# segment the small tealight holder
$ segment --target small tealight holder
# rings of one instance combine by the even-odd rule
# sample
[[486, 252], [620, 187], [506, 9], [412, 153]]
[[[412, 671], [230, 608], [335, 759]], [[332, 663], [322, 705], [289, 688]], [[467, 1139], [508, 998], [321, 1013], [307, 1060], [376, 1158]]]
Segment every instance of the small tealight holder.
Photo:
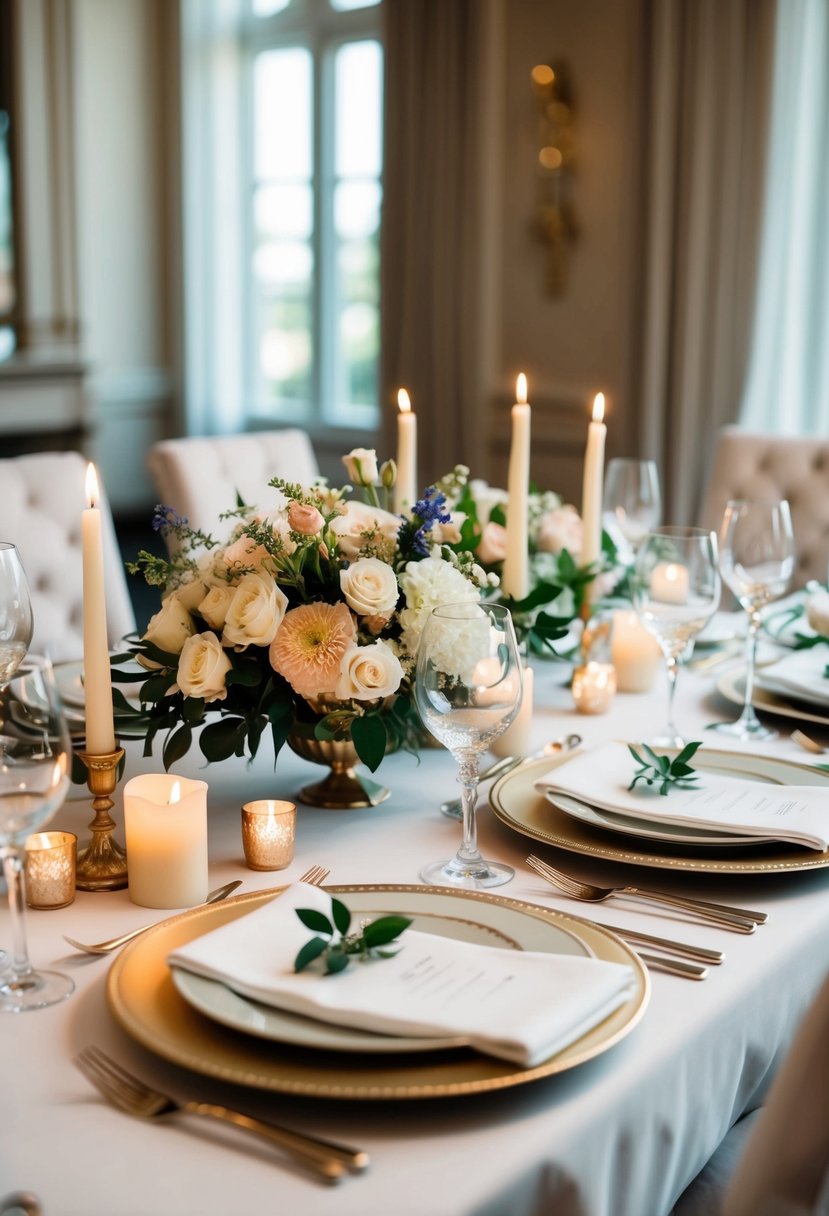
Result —
[[59, 831], [33, 833], [25, 841], [26, 867], [26, 897], [28, 906], [34, 909], [57, 909], [70, 905], [75, 899], [75, 890], [77, 847], [77, 837], [74, 833]]
[[279, 870], [288, 866], [294, 858], [296, 811], [295, 804], [287, 801], [264, 799], [245, 803], [241, 808], [243, 849], [247, 866], [251, 869], [259, 871]]
[[585, 714], [595, 714], [604, 713], [609, 709], [616, 691], [616, 676], [613, 664], [590, 661], [573, 669], [572, 692], [577, 712]]

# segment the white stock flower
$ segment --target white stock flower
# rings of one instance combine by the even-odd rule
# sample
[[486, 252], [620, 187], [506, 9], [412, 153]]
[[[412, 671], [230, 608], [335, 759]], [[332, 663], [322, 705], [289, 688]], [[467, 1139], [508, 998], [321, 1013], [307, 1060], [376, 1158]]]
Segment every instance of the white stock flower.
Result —
[[210, 588], [205, 596], [197, 606], [197, 610], [212, 629], [219, 631], [223, 629], [230, 604], [234, 597], [236, 588], [224, 581]]
[[217, 636], [211, 632], [192, 635], [185, 643], [179, 659], [176, 685], [185, 696], [203, 698], [207, 701], [225, 700], [227, 694], [226, 685], [226, 675], [232, 665]]
[[[180, 654], [186, 641], [195, 631], [195, 626], [191, 615], [183, 605], [178, 595], [174, 593], [164, 600], [160, 609], [150, 620], [142, 640], [150, 642], [170, 654]], [[139, 655], [139, 660], [145, 667], [158, 667], [157, 663]]]
[[247, 574], [240, 579], [228, 608], [221, 641], [224, 645], [233, 644], [238, 651], [250, 645], [267, 646], [272, 642], [283, 619], [288, 606], [288, 600], [273, 578], [266, 574]]
[[344, 598], [351, 609], [360, 616], [375, 616], [390, 617], [396, 606], [399, 596], [399, 589], [396, 576], [392, 568], [384, 562], [376, 558], [359, 558], [346, 568], [340, 571], [340, 582]]
[[366, 646], [355, 646], [349, 649], [342, 658], [340, 676], [334, 693], [338, 699], [367, 701], [386, 697], [396, 692], [403, 678], [403, 670], [397, 657], [382, 640]]
[[400, 518], [384, 510], [356, 501], [348, 501], [344, 514], [336, 517], [331, 524], [331, 530], [337, 538], [339, 551], [348, 560], [353, 562], [367, 546], [375, 547], [379, 544], [393, 547], [401, 522]]
[[379, 476], [377, 457], [375, 449], [355, 448], [347, 455], [342, 457], [349, 479], [358, 485], [365, 487], [375, 485]]
[[508, 491], [490, 486], [485, 480], [474, 479], [469, 482], [468, 487], [476, 507], [478, 521], [482, 528], [489, 521], [492, 510], [497, 506], [502, 506], [505, 511], [508, 503]]
[[400, 585], [406, 600], [406, 607], [398, 614], [402, 630], [402, 643], [408, 653], [415, 657], [423, 627], [433, 609], [440, 605], [453, 602], [478, 601], [480, 590], [449, 562], [430, 557], [418, 562], [409, 562], [400, 577]]

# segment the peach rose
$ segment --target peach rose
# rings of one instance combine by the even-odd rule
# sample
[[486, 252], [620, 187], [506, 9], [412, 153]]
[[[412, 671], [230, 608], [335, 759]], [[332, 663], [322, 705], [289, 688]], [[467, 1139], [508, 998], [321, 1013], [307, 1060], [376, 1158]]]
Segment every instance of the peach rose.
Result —
[[324, 525], [324, 519], [320, 511], [313, 506], [292, 501], [288, 507], [287, 518], [289, 527], [294, 531], [303, 535], [311, 536], [319, 533]]
[[559, 555], [564, 549], [576, 556], [581, 552], [583, 535], [582, 521], [576, 508], [571, 505], [562, 505], [549, 512], [542, 520], [539, 528], [538, 541], [539, 550]]
[[477, 552], [478, 559], [485, 563], [490, 564], [504, 560], [506, 553], [506, 529], [503, 525], [493, 522], [487, 522], [483, 528]]

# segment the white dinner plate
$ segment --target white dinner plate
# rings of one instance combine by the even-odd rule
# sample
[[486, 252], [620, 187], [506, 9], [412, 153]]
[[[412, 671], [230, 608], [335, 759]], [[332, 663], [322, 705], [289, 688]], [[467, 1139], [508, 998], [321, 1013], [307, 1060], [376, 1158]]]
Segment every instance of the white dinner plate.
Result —
[[[784, 697], [761, 688], [755, 683], [752, 695], [752, 704], [756, 710], [778, 716], [791, 718], [801, 722], [809, 722], [823, 726], [829, 726], [829, 709], [824, 713], [817, 713], [790, 697]], [[717, 684], [717, 690], [734, 705], [743, 706], [745, 694], [745, 668], [723, 674]]]
[[85, 693], [83, 683], [83, 665], [81, 661], [57, 664], [54, 668], [55, 681], [62, 701], [65, 706], [83, 709], [85, 705]]
[[[329, 1024], [274, 1008], [237, 993], [219, 981], [196, 975], [179, 967], [172, 967], [173, 981], [180, 995], [202, 1014], [230, 1028], [276, 1042], [337, 1052], [395, 1054], [453, 1049], [466, 1046], [468, 1041], [460, 1036], [429, 1038], [380, 1034]], [[405, 908], [378, 907], [376, 893], [365, 892], [349, 896], [348, 907], [362, 918], [385, 915], [391, 912], [412, 916], [419, 931], [477, 944], [514, 949], [528, 948], [500, 929], [458, 916], [456, 904], [447, 910], [440, 906], [440, 897], [410, 897]], [[590, 957], [592, 953], [585, 943], [559, 925], [544, 933], [543, 950], [551, 953]]]
[[673, 843], [710, 847], [729, 847], [749, 845], [763, 845], [775, 843], [774, 838], [732, 834], [654, 820], [639, 819], [608, 811], [563, 794], [547, 795], [550, 802], [564, 812], [592, 826], [630, 836], [636, 836]]

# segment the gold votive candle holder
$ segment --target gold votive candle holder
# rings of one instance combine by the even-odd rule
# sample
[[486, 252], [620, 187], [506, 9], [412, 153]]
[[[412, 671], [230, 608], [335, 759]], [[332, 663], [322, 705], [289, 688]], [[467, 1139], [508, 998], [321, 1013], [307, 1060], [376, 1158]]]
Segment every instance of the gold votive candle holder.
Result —
[[616, 691], [616, 674], [612, 664], [591, 661], [574, 669], [572, 684], [572, 692], [577, 712], [585, 714], [601, 714], [609, 709]]
[[77, 836], [72, 833], [59, 831], [33, 833], [25, 841], [26, 867], [26, 897], [28, 906], [34, 909], [59, 909], [74, 902], [77, 853]]
[[268, 799], [261, 799], [244, 804], [241, 809], [243, 846], [246, 863], [250, 869], [262, 871], [281, 870], [293, 861], [295, 845], [296, 806], [292, 802]]

